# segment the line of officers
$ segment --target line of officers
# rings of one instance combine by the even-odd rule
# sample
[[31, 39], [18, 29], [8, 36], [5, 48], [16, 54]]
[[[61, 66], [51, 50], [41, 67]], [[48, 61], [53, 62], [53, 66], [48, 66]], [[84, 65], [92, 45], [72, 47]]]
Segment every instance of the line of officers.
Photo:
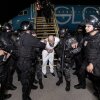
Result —
[[[41, 89], [43, 89], [41, 63], [40, 65], [39, 59], [41, 55], [43, 49], [45, 49], [46, 45], [46, 44], [37, 39], [36, 34], [33, 30], [33, 25], [29, 22], [27, 21], [21, 24], [21, 26], [22, 32], [18, 32], [18, 34], [16, 34], [12, 35], [12, 28], [11, 24], [7, 23], [3, 26], [3, 31], [0, 32], [0, 85], [1, 83], [0, 92], [0, 100], [4, 100], [11, 97], [11, 94], [6, 94], [7, 90], [15, 90], [17, 87], [12, 84], [13, 82], [13, 75], [15, 71], [15, 69], [18, 75], [18, 80], [21, 82], [22, 86], [22, 100], [31, 100], [30, 95], [31, 89], [36, 89], [37, 87], [32, 83], [36, 82], [35, 77], [35, 76], [37, 72], [37, 77], [39, 80], [39, 84]], [[85, 29], [88, 34], [85, 34], [87, 35], [81, 37], [81, 40], [78, 35], [76, 38], [71, 35], [67, 30], [67, 29], [62, 28], [64, 29], [59, 30], [59, 35], [60, 41], [55, 49], [56, 54], [58, 59], [59, 59], [57, 65], [56, 69], [57, 69], [58, 80], [56, 84], [58, 86], [63, 83], [63, 75], [65, 78], [66, 84], [65, 88], [66, 92], [70, 90], [70, 81], [71, 83], [70, 76], [70, 69], [72, 68], [73, 64], [73, 58], [76, 64], [77, 76], [78, 76], [79, 84], [73, 86], [77, 89], [81, 89], [79, 88], [85, 89], [86, 87], [86, 73], [88, 73], [90, 79], [92, 80], [94, 89], [95, 90], [95, 94], [99, 99], [100, 100], [100, 78], [99, 80], [100, 74], [100, 60], [100, 36], [99, 29], [100, 25], [98, 17], [94, 16], [95, 15], [91, 15], [84, 21], [86, 27]]]

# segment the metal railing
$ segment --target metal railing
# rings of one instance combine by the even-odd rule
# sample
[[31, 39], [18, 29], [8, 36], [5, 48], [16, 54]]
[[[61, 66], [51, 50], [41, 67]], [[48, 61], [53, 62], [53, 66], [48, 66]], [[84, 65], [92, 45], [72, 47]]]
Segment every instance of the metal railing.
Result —
[[33, 6], [34, 4], [34, 9], [33, 7], [34, 13], [34, 20], [33, 18], [34, 22], [33, 20], [34, 24], [34, 29], [36, 29], [36, 18], [37, 14], [36, 5], [34, 2]]
[[[52, 15], [53, 19], [55, 32], [58, 37], [58, 35], [59, 28], [58, 23], [56, 18], [56, 14], [55, 11], [52, 11]], [[36, 18], [37, 14], [36, 5], [34, 2], [33, 6], [34, 4], [34, 9], [33, 7], [34, 13], [34, 20], [33, 18], [34, 22], [33, 20], [34, 24], [34, 29], [36, 29]], [[54, 8], [54, 5], [53, 6]]]
[[[56, 13], [52, 11], [53, 19], [54, 19], [54, 23], [55, 25], [54, 26], [57, 37], [58, 35], [59, 28], [58, 23], [56, 17]], [[54, 5], [53, 6], [54, 8]]]

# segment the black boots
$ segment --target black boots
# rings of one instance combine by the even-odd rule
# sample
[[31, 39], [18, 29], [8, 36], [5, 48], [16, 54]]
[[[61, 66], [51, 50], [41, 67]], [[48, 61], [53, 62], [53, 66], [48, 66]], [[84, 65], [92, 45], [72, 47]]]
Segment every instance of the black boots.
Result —
[[32, 84], [31, 89], [37, 89], [39, 87], [34, 85], [34, 84]]
[[0, 90], [0, 100], [4, 100], [9, 98], [13, 95], [9, 94], [6, 94], [7, 90], [6, 92], [5, 87], [1, 87]]
[[29, 96], [27, 97], [24, 96], [22, 100], [32, 100]]
[[62, 78], [58, 78], [60, 79], [56, 82], [57, 87], [58, 86], [63, 83], [63, 79]]
[[99, 100], [100, 100], [100, 89], [98, 89], [100, 88], [96, 89], [94, 93], [93, 93], [98, 99]]
[[74, 85], [74, 88], [79, 89], [85, 89], [86, 87], [86, 83], [85, 72], [83, 73], [82, 71], [81, 74], [78, 75], [78, 79], [79, 83], [80, 84]]
[[68, 91], [70, 91], [70, 81], [66, 81], [66, 86], [65, 90]]
[[73, 86], [75, 87], [73, 88], [80, 89], [85, 89], [86, 87], [86, 85], [78, 84]]
[[55, 74], [53, 73], [51, 73], [54, 78], [55, 76]]
[[[70, 81], [66, 81], [66, 85], [65, 89], [66, 91], [70, 91]], [[59, 79], [56, 84], [58, 86], [60, 86], [63, 82], [62, 78], [59, 78]]]
[[3, 94], [1, 95], [0, 93], [0, 100], [10, 99], [9, 98], [13, 95], [9, 94]]
[[16, 90], [18, 88], [12, 84], [8, 83], [6, 86], [6, 89], [9, 90]]
[[44, 78], [47, 78], [47, 76], [48, 75], [44, 74]]
[[38, 82], [38, 80], [34, 79], [34, 83], [37, 84]]
[[39, 79], [39, 83], [40, 89], [43, 89], [44, 88], [43, 84], [42, 79]]

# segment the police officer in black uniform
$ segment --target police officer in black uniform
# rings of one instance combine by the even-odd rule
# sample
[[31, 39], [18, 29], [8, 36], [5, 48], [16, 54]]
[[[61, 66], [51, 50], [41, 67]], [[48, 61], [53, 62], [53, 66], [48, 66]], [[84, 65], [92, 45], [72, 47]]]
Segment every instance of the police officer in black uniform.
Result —
[[100, 22], [97, 16], [91, 15], [85, 20], [86, 29], [85, 27], [87, 33], [89, 34], [84, 38], [84, 43], [83, 41], [85, 54], [84, 59], [84, 61], [81, 67], [80, 71], [79, 80], [79, 84], [75, 85], [76, 90], [77, 89], [84, 88], [86, 87], [85, 70], [87, 70], [88, 74], [89, 72], [92, 77], [92, 80], [96, 91], [98, 95], [99, 99], [100, 100], [100, 34], [99, 30], [100, 26]]
[[[10, 42], [11, 37], [10, 39], [11, 35], [11, 32], [7, 32], [3, 30], [4, 31], [0, 33], [0, 54], [1, 52], [0, 57], [1, 58], [0, 61], [1, 61], [0, 66], [0, 82], [1, 86], [0, 91], [0, 100], [3, 100], [7, 98], [11, 97], [11, 94], [5, 94], [8, 88], [7, 89], [8, 85], [8, 81], [10, 66], [7, 66], [11, 56], [12, 50], [13, 52], [13, 47], [11, 41]], [[8, 29], [6, 30], [9, 30], [9, 27], [5, 27]], [[4, 27], [3, 27], [4, 30], [6, 28]]]
[[32, 49], [37, 47], [38, 48], [44, 49], [45, 48], [45, 44], [41, 42], [36, 38], [33, 36], [32, 35], [30, 31], [31, 30], [33, 29], [33, 25], [28, 21], [25, 21], [21, 23], [21, 28], [23, 31], [20, 36], [18, 47], [18, 57], [19, 55], [17, 66], [20, 72], [20, 79], [22, 86], [22, 100], [31, 100], [30, 95], [29, 97], [31, 90], [31, 88], [33, 83], [34, 71], [32, 65], [32, 53], [33, 55], [32, 51], [33, 53]]
[[[75, 72], [72, 74], [77, 75], [78, 75], [80, 68], [81, 67], [83, 58], [82, 59], [83, 55], [83, 51], [81, 50], [80, 52], [74, 55], [75, 67]], [[80, 44], [81, 46], [81, 44], [83, 41], [83, 39], [85, 35], [85, 26], [80, 24], [79, 24], [76, 30], [76, 32], [75, 36], [79, 46]]]
[[37, 77], [38, 81], [36, 82], [34, 80], [34, 83], [36, 83], [38, 82], [41, 90], [42, 89], [44, 88], [42, 80], [42, 67], [40, 59], [41, 55], [41, 53], [42, 53], [40, 49], [36, 48], [35, 51], [34, 65], [33, 65], [35, 69], [36, 73], [35, 74]]
[[[5, 23], [3, 26], [3, 30], [2, 38], [3, 40], [3, 37], [6, 42], [8, 47], [9, 46], [8, 50], [9, 49], [10, 49], [12, 53], [15, 49], [14, 41], [13, 41], [12, 37], [13, 31], [12, 33], [13, 29], [13, 28], [11, 24], [10, 23]], [[7, 87], [6, 88], [10, 90], [15, 90], [17, 87], [13, 85], [13, 76], [16, 68], [15, 67], [16, 63], [15, 65], [15, 59], [14, 55], [11, 55], [7, 63], [6, 62], [6, 66], [9, 66], [9, 71], [7, 81]]]
[[[9, 55], [6, 51], [2, 50], [2, 48], [0, 45], [0, 86], [1, 84], [0, 91], [0, 100], [4, 100], [10, 98], [11, 96], [11, 94], [8, 94], [6, 93], [7, 91], [6, 87], [7, 83], [6, 84], [7, 80], [7, 76], [9, 68], [8, 66], [5, 66], [5, 64], [7, 61], [6, 62], [7, 56], [8, 55]], [[1, 46], [1, 42], [0, 44]]]
[[[33, 60], [32, 64], [34, 68], [35, 73], [34, 74], [35, 76], [34, 77], [33, 86], [32, 86], [34, 90], [36, 87], [34, 84], [35, 83], [39, 83], [40, 89], [43, 89], [44, 88], [42, 80], [42, 67], [40, 59], [42, 52], [43, 51], [39, 48], [34, 48], [33, 51], [34, 49], [32, 56], [33, 54], [32, 60], [33, 58], [32, 62]], [[37, 36], [36, 32], [32, 31], [31, 31], [34, 37], [37, 38]], [[36, 80], [36, 75], [37, 77], [38, 80]]]
[[60, 39], [60, 44], [59, 42], [57, 49], [56, 47], [56, 51], [58, 56], [59, 61], [57, 67], [57, 71], [59, 80], [57, 81], [56, 85], [59, 86], [62, 82], [63, 84], [63, 75], [64, 75], [66, 83], [66, 85], [65, 90], [68, 91], [70, 90], [70, 70], [72, 66], [72, 62], [73, 54], [78, 52], [79, 50], [77, 49], [80, 49], [75, 47], [77, 47], [77, 43], [76, 39], [72, 37], [70, 33], [66, 31], [68, 29], [63, 28], [59, 31]]

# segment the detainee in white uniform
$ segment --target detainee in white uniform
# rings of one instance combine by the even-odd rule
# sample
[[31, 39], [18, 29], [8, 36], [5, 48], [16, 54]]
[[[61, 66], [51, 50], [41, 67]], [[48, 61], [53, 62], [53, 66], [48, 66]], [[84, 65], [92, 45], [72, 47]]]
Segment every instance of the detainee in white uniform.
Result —
[[47, 63], [49, 60], [49, 65], [51, 74], [54, 76], [55, 76], [54, 71], [54, 48], [56, 47], [60, 40], [57, 36], [49, 35], [51, 36], [47, 36], [49, 37], [41, 41], [45, 43], [46, 43], [46, 47], [45, 50], [42, 51], [42, 62], [43, 60], [42, 69], [42, 73], [43, 73], [45, 78], [47, 78], [47, 74], [46, 76], [47, 70], [46, 69]]

